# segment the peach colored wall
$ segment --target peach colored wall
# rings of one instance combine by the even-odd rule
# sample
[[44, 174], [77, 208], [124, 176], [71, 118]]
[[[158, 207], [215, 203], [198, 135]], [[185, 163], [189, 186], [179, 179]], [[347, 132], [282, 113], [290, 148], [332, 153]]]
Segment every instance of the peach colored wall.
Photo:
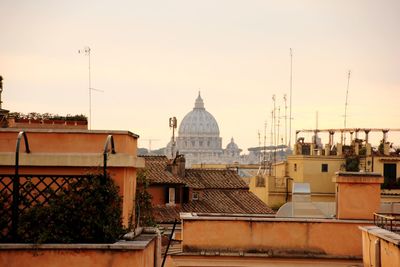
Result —
[[164, 205], [165, 203], [165, 188], [161, 186], [158, 186], [152, 185], [148, 188], [148, 192], [152, 195], [152, 205]]
[[288, 267], [299, 266], [328, 267], [326, 266], [335, 267], [343, 266], [341, 267], [361, 266], [362, 262], [361, 260], [353, 259], [347, 259], [343, 260], [339, 259], [301, 258], [280, 258], [266, 257], [234, 256], [213, 256], [209, 255], [205, 256], [183, 255], [171, 255], [167, 257], [166, 263], [166, 267], [190, 266], [219, 267], [225, 266], [246, 267]]
[[[41, 153], [99, 153], [100, 157], [103, 151], [106, 138], [109, 134], [113, 135], [116, 153], [124, 153], [136, 157], [136, 152], [137, 138], [125, 132], [120, 133], [113, 131], [106, 132], [84, 131], [75, 132], [71, 131], [59, 131], [39, 132], [32, 130], [32, 132], [27, 131], [27, 135], [30, 149], [32, 154]], [[136, 170], [135, 166], [129, 167], [113, 167], [109, 166], [108, 171], [115, 182], [120, 189], [120, 194], [123, 198], [123, 224], [128, 227], [129, 217], [134, 214], [134, 204], [136, 189]], [[78, 167], [62, 166], [58, 167], [42, 166], [21, 166], [19, 170], [19, 174], [84, 174], [102, 172], [102, 164], [98, 166], [88, 167]], [[16, 139], [18, 134], [18, 131], [0, 131], [0, 152], [15, 152]], [[0, 166], [0, 173], [9, 174], [13, 174], [15, 170], [13, 166]], [[20, 150], [24, 154], [24, 143], [22, 139]]]
[[310, 220], [282, 221], [272, 219], [268, 221], [236, 220], [183, 220], [183, 249], [186, 250], [233, 250], [254, 251], [271, 250], [276, 253], [281, 252], [296, 253], [306, 253], [320, 255], [362, 257], [361, 234], [357, 227], [361, 224], [359, 221], [351, 222], [340, 222], [333, 220], [328, 220], [311, 222]]
[[[137, 156], [137, 138], [124, 134], [112, 132], [80, 131], [79, 132], [67, 131], [38, 132], [33, 130], [27, 130], [26, 132], [30, 148], [32, 152], [47, 153], [55, 152], [64, 153], [102, 153], [103, 151], [106, 138], [109, 134], [113, 135], [116, 152], [125, 153]], [[2, 131], [0, 135], [0, 152], [15, 152], [16, 140], [18, 133], [17, 131]], [[24, 148], [23, 139], [21, 145], [21, 152]]]
[[338, 191], [337, 212], [337, 218], [342, 219], [373, 219], [373, 213], [378, 211], [380, 206], [380, 184], [340, 184]]
[[154, 247], [155, 249], [154, 241], [142, 250], [86, 250], [78, 249], [74, 250], [70, 249], [66, 250], [58, 250], [54, 249], [50, 250], [35, 249], [25, 250], [0, 250], [0, 267], [19, 267], [23, 266], [38, 267], [131, 267], [136, 266], [141, 267], [154, 266]]
[[373, 220], [373, 213], [378, 211], [380, 207], [380, 185], [383, 181], [383, 177], [376, 173], [363, 173], [359, 172], [355, 173], [349, 172], [338, 172], [332, 180], [336, 183], [337, 190], [336, 197], [336, 213], [338, 219], [360, 219]]
[[380, 255], [381, 267], [400, 266], [400, 248], [394, 244], [383, 239], [374, 234], [373, 232], [369, 231], [362, 230], [363, 260], [364, 266], [376, 267], [375, 262], [375, 244], [376, 240], [380, 239]]

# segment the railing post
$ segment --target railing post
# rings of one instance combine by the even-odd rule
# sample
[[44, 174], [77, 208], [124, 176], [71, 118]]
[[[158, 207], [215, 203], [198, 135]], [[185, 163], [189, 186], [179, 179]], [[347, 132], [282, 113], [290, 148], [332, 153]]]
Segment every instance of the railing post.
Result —
[[106, 139], [105, 146], [104, 144], [103, 159], [103, 174], [102, 183], [105, 183], [107, 174], [107, 164], [108, 148], [110, 144], [111, 146], [111, 153], [113, 154], [117, 153], [115, 151], [114, 140], [112, 135], [108, 135]]
[[24, 138], [25, 146], [26, 153], [30, 153], [29, 145], [27, 137], [25, 132], [21, 131], [18, 135], [16, 144], [15, 163], [15, 173], [13, 181], [13, 190], [12, 195], [13, 193], [12, 210], [12, 224], [11, 235], [14, 241], [17, 241], [18, 237], [18, 233], [17, 232], [18, 228], [19, 214], [19, 205], [20, 201], [19, 188], [20, 184], [19, 173], [19, 156], [20, 142], [22, 137]]

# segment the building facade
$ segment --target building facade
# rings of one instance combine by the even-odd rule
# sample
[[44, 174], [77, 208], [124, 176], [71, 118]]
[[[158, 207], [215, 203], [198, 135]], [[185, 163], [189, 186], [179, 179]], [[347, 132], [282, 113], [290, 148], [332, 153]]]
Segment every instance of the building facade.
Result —
[[212, 114], [205, 109], [204, 103], [199, 91], [193, 110], [186, 114], [179, 126], [178, 135], [176, 139], [175, 146], [173, 146], [173, 142], [169, 143], [166, 148], [166, 155], [170, 158], [178, 152], [186, 157], [186, 166], [190, 167], [192, 164], [223, 163], [230, 164], [228, 163], [240, 162], [240, 153], [242, 150], [236, 145], [232, 137], [231, 141], [224, 150], [222, 147], [222, 139], [220, 135], [219, 127], [217, 121]]

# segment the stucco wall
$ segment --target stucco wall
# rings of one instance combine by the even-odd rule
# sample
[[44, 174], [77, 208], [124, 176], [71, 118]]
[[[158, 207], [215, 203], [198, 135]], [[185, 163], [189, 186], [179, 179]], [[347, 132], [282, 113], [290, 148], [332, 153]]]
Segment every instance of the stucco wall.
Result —
[[0, 248], [0, 267], [19, 267], [23, 266], [36, 267], [130, 267], [134, 266], [153, 267], [155, 256], [155, 238], [146, 247], [139, 249], [131, 249], [127, 247], [123, 249], [90, 249], [89, 246], [95, 247], [97, 245], [86, 245], [86, 248], [81, 245], [76, 245], [76, 249], [71, 248], [75, 245], [68, 245], [68, 249], [44, 248], [32, 248], [32, 247], [25, 249], [21, 248], [17, 249], [6, 249], [3, 244]]
[[374, 267], [378, 266], [376, 259], [375, 246], [376, 240], [379, 240], [379, 249], [378, 249], [380, 256], [378, 262], [380, 261], [380, 267], [385, 267], [400, 266], [400, 235], [394, 233], [380, 228], [375, 226], [369, 227], [360, 227], [362, 233], [363, 255], [363, 260], [364, 266], [369, 266]]
[[29, 266], [32, 267], [114, 267], [150, 266], [154, 266], [155, 256], [155, 245], [156, 239], [153, 239], [145, 245], [147, 246], [136, 245], [135, 242], [126, 242], [118, 248], [118, 243], [106, 245], [108, 244], [99, 245], [95, 244], [45, 245], [38, 245], [32, 248], [32, 245], [12, 244], [4, 244], [0, 245], [0, 266], [13, 267]]
[[[102, 171], [103, 161], [103, 152], [106, 139], [109, 134], [113, 135], [116, 153], [108, 155], [108, 171], [113, 179], [120, 189], [120, 194], [123, 198], [123, 222], [126, 227], [128, 224], [129, 218], [134, 212], [134, 204], [136, 188], [136, 169], [144, 164], [143, 159], [137, 159], [136, 151], [137, 141], [137, 136], [126, 131], [99, 131], [45, 130], [30, 130], [26, 132], [31, 153], [25, 153], [25, 146], [23, 140], [21, 140], [20, 153], [20, 163], [19, 174], [82, 174], [95, 173]], [[18, 134], [18, 130], [0, 129], [0, 173], [5, 174], [13, 174], [14, 172], [16, 139]]]
[[250, 220], [236, 218], [230, 219], [225, 218], [220, 220], [214, 218], [210, 221], [203, 217], [201, 220], [191, 219], [183, 221], [183, 249], [189, 251], [213, 250], [230, 251], [271, 251], [275, 254], [289, 254], [291, 255], [307, 253], [311, 255], [323, 255], [349, 257], [357, 257], [361, 258], [362, 254], [361, 239], [361, 234], [357, 227], [367, 222], [355, 221], [321, 220], [307, 220], [303, 219], [293, 220], [261, 219], [248, 219]]
[[160, 186], [152, 185], [147, 189], [150, 194], [151, 194], [152, 198], [152, 205], [165, 205], [165, 192], [166, 190], [164, 186]]
[[[343, 158], [339, 157], [329, 156], [288, 156], [288, 172], [289, 176], [293, 178], [295, 182], [301, 182], [310, 183], [312, 193], [335, 193], [335, 185], [331, 179], [335, 172], [339, 171], [341, 166], [344, 162]], [[321, 170], [321, 164], [328, 164], [328, 172], [322, 172]], [[294, 164], [298, 165], [297, 166], [297, 171], [294, 171]]]
[[[126, 153], [136, 155], [137, 153], [137, 137], [128, 132], [118, 131], [95, 131], [51, 130], [36, 130], [32, 129], [26, 131], [30, 147], [32, 152], [43, 153], [59, 152], [66, 153], [103, 153], [104, 145], [107, 135], [112, 134], [114, 139], [116, 150], [121, 153]], [[15, 152], [16, 139], [18, 134], [18, 130], [0, 130], [0, 152]], [[23, 142], [21, 142], [21, 152], [24, 147]]]

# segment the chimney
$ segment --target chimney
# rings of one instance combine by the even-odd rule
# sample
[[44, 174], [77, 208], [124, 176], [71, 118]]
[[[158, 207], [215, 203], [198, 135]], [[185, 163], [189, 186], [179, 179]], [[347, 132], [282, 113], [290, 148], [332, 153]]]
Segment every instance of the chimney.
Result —
[[185, 177], [185, 160], [184, 155], [177, 154], [177, 155], [168, 166], [168, 170], [170, 170], [173, 175], [178, 176], [182, 178]]
[[373, 213], [378, 211], [380, 207], [380, 184], [383, 183], [383, 178], [381, 174], [369, 172], [336, 172], [333, 180], [336, 184], [336, 215], [337, 219], [358, 219], [373, 220]]

